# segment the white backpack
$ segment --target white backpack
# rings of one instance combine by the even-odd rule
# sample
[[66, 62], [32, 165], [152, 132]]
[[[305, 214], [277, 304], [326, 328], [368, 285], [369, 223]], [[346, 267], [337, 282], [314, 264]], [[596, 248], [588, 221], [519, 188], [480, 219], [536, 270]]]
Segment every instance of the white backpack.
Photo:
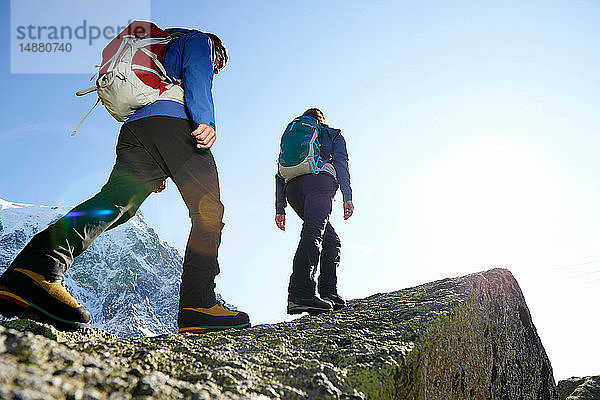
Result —
[[[125, 122], [135, 111], [157, 100], [170, 100], [184, 104], [184, 94], [182, 83], [168, 76], [162, 63], [167, 46], [179, 35], [171, 35], [150, 22], [142, 21], [133, 21], [102, 50], [102, 59], [95, 86], [76, 92], [80, 96], [96, 91], [99, 99], [113, 117], [120, 122]], [[83, 121], [82, 120], [72, 134], [74, 134]]]

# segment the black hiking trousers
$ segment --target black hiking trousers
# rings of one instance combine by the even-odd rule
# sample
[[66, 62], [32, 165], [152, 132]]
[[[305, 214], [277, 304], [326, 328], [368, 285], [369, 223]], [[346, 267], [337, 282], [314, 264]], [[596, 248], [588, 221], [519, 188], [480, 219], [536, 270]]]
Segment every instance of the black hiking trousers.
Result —
[[303, 221], [300, 239], [293, 261], [293, 269], [290, 279], [288, 290], [289, 295], [293, 297], [308, 298], [314, 297], [316, 284], [315, 279], [318, 265], [320, 265], [320, 272], [318, 280], [318, 289], [320, 296], [337, 292], [337, 279], [336, 270], [340, 262], [341, 242], [329, 220], [332, 209], [332, 203], [338, 184], [332, 176], [326, 173], [304, 175], [294, 178], [287, 183], [285, 190], [287, 201]]
[[218, 174], [211, 151], [198, 149], [191, 133], [196, 127], [192, 121], [166, 116], [152, 116], [122, 125], [116, 148], [116, 161], [108, 180], [97, 195], [77, 206], [63, 217], [33, 237], [11, 264], [11, 268], [22, 267], [38, 272], [51, 281], [61, 280], [75, 258], [90, 246], [101, 233], [125, 222], [131, 218], [145, 199], [169, 176], [175, 182], [189, 211], [192, 225], [184, 257], [182, 280], [180, 291], [180, 307], [209, 307], [215, 304], [214, 279], [219, 272], [217, 257], [223, 224], [222, 220], [224, 208], [220, 200]]

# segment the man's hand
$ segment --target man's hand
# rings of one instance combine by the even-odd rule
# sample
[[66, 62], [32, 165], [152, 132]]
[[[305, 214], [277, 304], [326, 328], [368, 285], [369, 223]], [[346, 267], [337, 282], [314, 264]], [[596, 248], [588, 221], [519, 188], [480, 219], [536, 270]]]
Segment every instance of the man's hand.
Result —
[[344, 220], [346, 220], [349, 218], [353, 215], [354, 207], [352, 201], [345, 201], [343, 202], [344, 216]]
[[166, 180], [165, 180], [154, 190], [152, 191], [155, 193], [159, 193], [165, 190], [166, 188]]
[[285, 214], [276, 214], [275, 217], [275, 221], [276, 225], [280, 230], [285, 231], [285, 227], [286, 219]]
[[197, 142], [197, 147], [201, 149], [206, 149], [210, 148], [216, 139], [216, 134], [214, 128], [208, 125], [204, 124], [200, 124], [196, 130], [191, 133], [195, 138]]

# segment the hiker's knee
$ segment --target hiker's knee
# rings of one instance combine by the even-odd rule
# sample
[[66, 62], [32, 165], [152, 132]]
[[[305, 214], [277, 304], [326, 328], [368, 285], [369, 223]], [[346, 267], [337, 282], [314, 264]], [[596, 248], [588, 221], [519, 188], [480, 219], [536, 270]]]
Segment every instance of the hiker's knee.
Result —
[[328, 234], [328, 232], [326, 231], [323, 238], [323, 246], [334, 248], [340, 248], [341, 246], [341, 241], [339, 237], [335, 232], [332, 234]]
[[220, 231], [224, 225], [222, 221], [224, 213], [224, 206], [216, 195], [209, 193], [202, 197], [192, 209], [190, 209], [190, 216], [193, 226], [200, 226], [209, 231]]
[[306, 241], [314, 242], [315, 244], [320, 246], [323, 241], [324, 228], [321, 224], [309, 221], [305, 221], [302, 228], [301, 235], [301, 240]]
[[112, 227], [114, 227], [126, 222], [132, 217], [134, 216], [145, 198], [145, 196], [139, 194], [135, 194], [127, 196], [125, 193], [116, 193], [115, 191], [109, 190], [108, 191], [105, 185], [99, 193], [90, 200], [92, 209], [100, 216], [106, 216], [107, 218], [115, 220]]

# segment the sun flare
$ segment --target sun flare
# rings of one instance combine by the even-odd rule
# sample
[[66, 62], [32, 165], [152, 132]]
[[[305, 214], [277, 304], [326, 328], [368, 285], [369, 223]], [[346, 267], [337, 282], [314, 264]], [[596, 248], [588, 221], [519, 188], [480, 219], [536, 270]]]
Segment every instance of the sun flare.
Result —
[[498, 263], [529, 256], [538, 247], [550, 242], [556, 229], [552, 216], [560, 205], [561, 197], [552, 173], [544, 164], [540, 156], [530, 149], [511, 143], [486, 142], [466, 146], [441, 159], [423, 178], [420, 190], [421, 216], [427, 238], [438, 250], [452, 257], [478, 263]]

